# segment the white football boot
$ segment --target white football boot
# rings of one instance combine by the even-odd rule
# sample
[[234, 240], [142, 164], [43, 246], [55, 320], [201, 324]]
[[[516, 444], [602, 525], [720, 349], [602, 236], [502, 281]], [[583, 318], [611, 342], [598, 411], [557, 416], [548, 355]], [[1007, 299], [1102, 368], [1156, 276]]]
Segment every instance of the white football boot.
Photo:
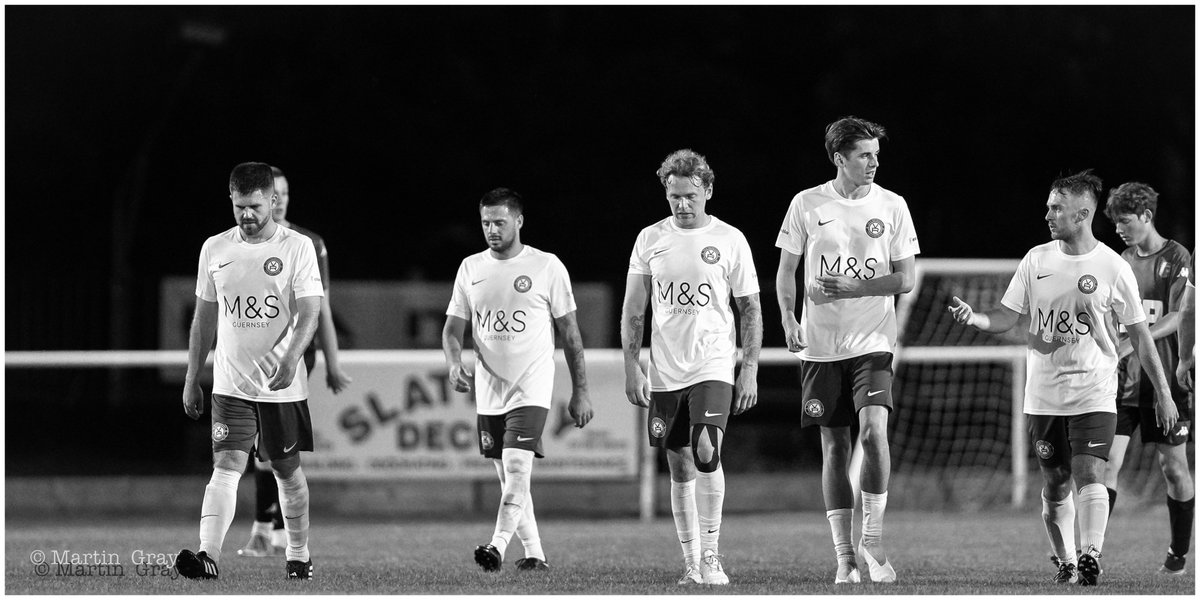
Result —
[[719, 555], [712, 550], [708, 549], [703, 551], [700, 566], [700, 571], [702, 578], [704, 584], [713, 585], [728, 585], [729, 579], [723, 570]]
[[868, 575], [871, 581], [878, 583], [896, 583], [896, 573], [890, 562], [885, 559], [885, 563], [880, 564], [861, 541], [858, 550], [858, 556], [862, 557], [866, 563], [868, 568]]
[[861, 575], [859, 570], [855, 561], [851, 559], [843, 561], [839, 559], [837, 571], [834, 584], [855, 583], [861, 583]]
[[685, 572], [677, 582], [677, 585], [704, 584], [698, 564], [688, 564], [685, 568]]

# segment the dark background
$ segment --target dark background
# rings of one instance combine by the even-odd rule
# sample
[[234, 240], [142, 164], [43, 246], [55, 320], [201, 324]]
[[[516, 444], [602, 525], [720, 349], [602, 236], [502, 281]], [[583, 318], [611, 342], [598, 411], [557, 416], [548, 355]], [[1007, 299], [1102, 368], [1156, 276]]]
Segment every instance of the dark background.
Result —
[[[575, 281], [606, 281], [620, 301], [630, 249], [638, 230], [669, 215], [655, 171], [665, 154], [686, 146], [705, 154], [718, 175], [710, 211], [747, 233], [761, 277], [766, 346], [783, 345], [774, 298], [775, 236], [792, 195], [834, 176], [821, 141], [826, 124], [851, 113], [886, 125], [878, 183], [907, 198], [925, 257], [1018, 257], [1049, 238], [1043, 220], [1049, 183], [1061, 175], [1093, 167], [1110, 187], [1133, 179], [1160, 191], [1159, 231], [1194, 248], [1194, 7], [836, 7], [412, 7], [80, 7], [6, 6], [5, 343], [8, 350], [157, 348], [159, 278], [168, 275], [193, 276], [203, 240], [234, 225], [227, 192], [228, 173], [239, 161], [264, 161], [284, 168], [293, 193], [289, 218], [322, 234], [330, 246], [334, 280], [452, 280], [460, 259], [484, 248], [476, 206], [483, 192], [500, 185], [516, 188], [528, 199], [523, 242], [560, 255]], [[177, 386], [164, 384], [155, 370], [7, 370], [7, 458], [8, 474], [195, 472], [207, 464], [207, 426], [180, 417]], [[793, 460], [806, 460], [786, 405], [764, 401], [753, 414], [764, 442]], [[794, 387], [794, 373], [763, 374], [763, 393]], [[1098, 216], [1096, 234], [1116, 250], [1124, 248], [1106, 217]]]
[[[477, 199], [492, 186], [512, 186], [529, 200], [523, 241], [561, 256], [576, 281], [610, 281], [619, 301], [628, 254], [639, 229], [669, 214], [655, 170], [666, 153], [688, 146], [706, 155], [718, 175], [711, 212], [745, 231], [753, 247], [767, 309], [774, 306], [775, 235], [792, 195], [834, 176], [822, 146], [823, 126], [844, 115], [859, 115], [887, 126], [878, 182], [908, 199], [925, 257], [1018, 257], [1048, 237], [1042, 218], [1048, 185], [1056, 176], [1091, 167], [1111, 186], [1130, 180], [1146, 181], [1162, 194], [1159, 230], [1192, 248], [1194, 227], [1194, 7], [614, 7], [5, 7], [6, 12], [6, 292], [8, 349], [156, 348], [157, 284], [162, 274], [192, 275], [202, 240], [234, 224], [227, 193], [227, 174], [238, 161], [259, 160], [283, 167], [292, 188], [291, 220], [319, 231], [330, 244], [334, 279], [451, 279], [461, 258], [485, 247], [477, 223]], [[1097, 235], [1119, 251], [1123, 247], [1105, 216], [1099, 216]], [[782, 345], [776, 310], [767, 310], [767, 345]]]

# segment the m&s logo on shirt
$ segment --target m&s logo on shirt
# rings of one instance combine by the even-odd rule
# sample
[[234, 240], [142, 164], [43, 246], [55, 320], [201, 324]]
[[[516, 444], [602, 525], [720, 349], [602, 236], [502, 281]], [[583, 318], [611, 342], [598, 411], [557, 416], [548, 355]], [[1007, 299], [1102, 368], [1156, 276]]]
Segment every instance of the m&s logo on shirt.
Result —
[[832, 263], [828, 262], [826, 257], [823, 253], [820, 257], [821, 273], [839, 274], [862, 280], [871, 280], [877, 275], [877, 265], [881, 262], [877, 258], [869, 257], [864, 260], [856, 257], [845, 257], [844, 265], [842, 256], [836, 256]]
[[662, 281], [655, 281], [658, 288], [658, 298], [662, 303], [684, 306], [698, 306], [703, 307], [709, 305], [712, 300], [711, 296], [712, 288], [710, 283], [702, 283], [697, 285], [687, 282], [667, 282], [665, 286]]
[[475, 321], [478, 330], [488, 333], [520, 333], [526, 330], [526, 324], [523, 319], [526, 315], [526, 311], [518, 310], [509, 312], [502, 310], [493, 311], [489, 309], [482, 312], [475, 311]]

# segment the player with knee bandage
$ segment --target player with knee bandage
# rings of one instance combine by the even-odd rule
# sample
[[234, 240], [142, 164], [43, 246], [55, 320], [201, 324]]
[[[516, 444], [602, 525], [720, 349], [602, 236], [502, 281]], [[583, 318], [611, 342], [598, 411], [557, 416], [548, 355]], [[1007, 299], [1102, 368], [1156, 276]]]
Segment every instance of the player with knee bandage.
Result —
[[[499, 571], [513, 534], [520, 536], [526, 556], [515, 563], [519, 570], [544, 570], [549, 568], [536, 524], [530, 487], [534, 457], [542, 457], [542, 435], [550, 407], [554, 373], [555, 329], [561, 341], [572, 380], [572, 393], [567, 409], [576, 426], [583, 427], [592, 417], [581, 341], [568, 272], [557, 257], [521, 243], [520, 230], [524, 221], [521, 195], [502, 187], [486, 193], [479, 205], [482, 226], [489, 249], [466, 258], [458, 270], [442, 339], [451, 384], [459, 392], [475, 392], [481, 453], [494, 461], [502, 487], [502, 497], [491, 542], [475, 548], [475, 561], [486, 571]], [[467, 323], [473, 323], [472, 334], [479, 368], [472, 371], [465, 366], [461, 355]]]
[[286, 533], [286, 572], [288, 579], [312, 579], [313, 567], [308, 548], [309, 513], [309, 489], [300, 465], [300, 451], [313, 451], [314, 441], [308, 405], [307, 371], [300, 360], [316, 329], [323, 289], [313, 243], [309, 238], [275, 223], [270, 215], [278, 199], [270, 166], [262, 163], [243, 163], [234, 168], [228, 183], [236, 227], [209, 238], [202, 247], [198, 268], [195, 313], [190, 333], [187, 372], [183, 394], [184, 414], [197, 420], [205, 407], [198, 376], [216, 336], [211, 426], [214, 469], [201, 506], [199, 551], [181, 550], [174, 563], [179, 575], [191, 579], [217, 579], [223, 542], [235, 513], [237, 486], [253, 447], [259, 460], [269, 461], [277, 484]]
[[[648, 434], [651, 446], [666, 448], [671, 477], [671, 504], [686, 569], [678, 584], [700, 583], [720, 585], [730, 582], [717, 551], [726, 482], [719, 458], [729, 416], [752, 408], [757, 400], [756, 374], [761, 343], [762, 325], [757, 276], [748, 243], [741, 231], [706, 213], [706, 202], [712, 197], [714, 174], [704, 157], [688, 149], [670, 154], [657, 171], [673, 215], [642, 230], [634, 245], [628, 273], [621, 326], [628, 400], [635, 405], [649, 408]], [[640, 356], [648, 300], [652, 311], [651, 356], [648, 375], [641, 369]], [[737, 305], [742, 333], [743, 363], [735, 385], [734, 372], [737, 351], [730, 297]]]

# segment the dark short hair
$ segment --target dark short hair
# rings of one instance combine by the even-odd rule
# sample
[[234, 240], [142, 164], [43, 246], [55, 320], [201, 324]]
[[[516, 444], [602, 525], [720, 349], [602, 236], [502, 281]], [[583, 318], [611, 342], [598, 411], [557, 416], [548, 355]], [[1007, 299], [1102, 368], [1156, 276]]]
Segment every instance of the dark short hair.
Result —
[[844, 155], [860, 141], [887, 137], [884, 126], [853, 116], [846, 116], [828, 125], [825, 131], [825, 146], [829, 160], [834, 163], [834, 153], [840, 153]]
[[523, 199], [520, 194], [508, 188], [502, 187], [498, 187], [488, 192], [481, 198], [479, 206], [482, 209], [489, 206], [505, 206], [509, 208], [510, 212], [517, 214], [523, 214]]
[[274, 179], [271, 166], [260, 162], [246, 162], [236, 166], [230, 174], [229, 185], [230, 192], [248, 196], [255, 191], [261, 190], [267, 196], [274, 194]]
[[1126, 182], [1109, 192], [1105, 210], [1106, 215], [1115, 222], [1120, 215], [1125, 214], [1141, 215], [1148, 210], [1151, 214], [1152, 220], [1157, 214], [1158, 193], [1149, 185], [1138, 182]]
[[708, 164], [705, 157], [690, 149], [680, 149], [667, 156], [656, 173], [665, 188], [671, 175], [688, 179], [700, 179], [700, 187], [707, 189], [711, 187], [715, 179], [715, 173]]
[[1063, 193], [1068, 193], [1079, 196], [1091, 195], [1094, 202], [1099, 203], [1103, 186], [1102, 180], [1094, 174], [1092, 169], [1087, 169], [1078, 173], [1058, 178], [1051, 184], [1051, 191]]

